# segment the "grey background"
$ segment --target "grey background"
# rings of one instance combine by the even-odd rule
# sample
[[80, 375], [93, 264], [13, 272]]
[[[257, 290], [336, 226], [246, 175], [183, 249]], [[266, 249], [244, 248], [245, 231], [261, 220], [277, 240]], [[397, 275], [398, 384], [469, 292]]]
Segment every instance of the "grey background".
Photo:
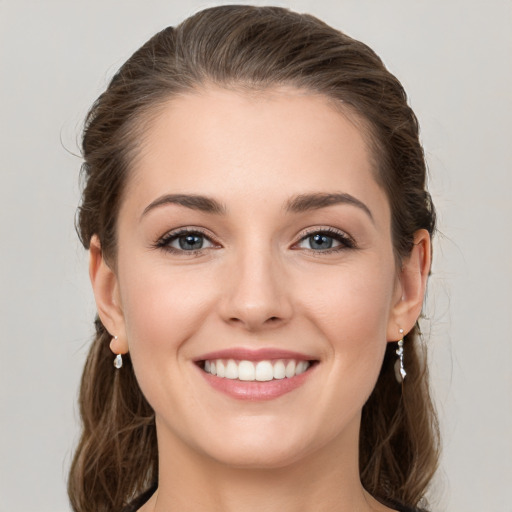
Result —
[[[440, 512], [512, 511], [509, 488], [512, 477], [511, 337], [512, 299], [511, 157], [512, 85], [512, 5], [511, 1], [293, 0], [274, 3], [313, 13], [373, 47], [402, 81], [419, 118], [431, 174], [430, 184], [439, 212], [440, 235], [435, 242], [435, 258], [426, 311], [431, 320], [424, 325], [430, 347], [432, 376], [444, 436], [444, 456], [433, 493]], [[72, 451], [78, 435], [76, 401], [78, 383], [92, 329], [94, 306], [87, 278], [87, 259], [74, 234], [73, 215], [79, 197], [77, 143], [85, 112], [123, 61], [156, 31], [216, 2], [81, 0], [0, 0], [0, 415], [0, 512], [67, 512], [65, 481]]]

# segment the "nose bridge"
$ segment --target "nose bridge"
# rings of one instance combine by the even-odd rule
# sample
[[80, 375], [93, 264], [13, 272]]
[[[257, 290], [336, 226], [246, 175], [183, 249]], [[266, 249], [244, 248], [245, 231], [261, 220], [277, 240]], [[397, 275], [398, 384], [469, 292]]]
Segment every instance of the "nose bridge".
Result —
[[228, 273], [229, 285], [227, 289], [223, 314], [227, 322], [243, 324], [248, 330], [255, 330], [272, 325], [282, 324], [291, 316], [291, 304], [286, 292], [286, 275], [282, 266], [282, 260], [274, 246], [269, 242], [264, 243], [256, 239], [235, 250]]

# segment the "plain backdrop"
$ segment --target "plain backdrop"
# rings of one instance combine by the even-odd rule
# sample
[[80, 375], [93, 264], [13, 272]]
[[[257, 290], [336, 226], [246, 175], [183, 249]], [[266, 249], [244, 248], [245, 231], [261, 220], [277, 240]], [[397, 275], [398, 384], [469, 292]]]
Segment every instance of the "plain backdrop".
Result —
[[[509, 486], [512, 481], [512, 298], [511, 156], [512, 88], [512, 2], [495, 0], [337, 0], [293, 1], [273, 3], [312, 13], [373, 47], [403, 83], [421, 123], [421, 132], [430, 169], [430, 186], [438, 209], [440, 233], [436, 239], [433, 270], [426, 310], [430, 321], [424, 324], [430, 350], [433, 384], [442, 425], [444, 453], [433, 494], [440, 512], [512, 511]], [[73, 222], [79, 196], [78, 175], [80, 164], [78, 142], [85, 113], [110, 78], [128, 56], [155, 32], [217, 2], [154, 0], [0, 0], [0, 415], [0, 512], [64, 512], [69, 510], [65, 489], [66, 475], [78, 433], [76, 398], [80, 375], [93, 327], [94, 306], [87, 276], [87, 256], [77, 242]]]

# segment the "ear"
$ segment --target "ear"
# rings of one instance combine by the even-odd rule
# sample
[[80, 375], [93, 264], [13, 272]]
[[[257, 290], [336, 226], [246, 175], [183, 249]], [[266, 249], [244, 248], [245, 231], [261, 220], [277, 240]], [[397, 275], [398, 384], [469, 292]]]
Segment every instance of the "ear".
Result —
[[110, 346], [113, 353], [118, 354], [124, 354], [128, 352], [128, 347], [126, 339], [124, 317], [121, 304], [117, 276], [106, 262], [103, 256], [100, 241], [95, 234], [91, 239], [90, 245], [89, 274], [99, 316], [104, 326], [113, 337]]
[[427, 230], [422, 229], [415, 232], [412, 251], [409, 256], [403, 263], [398, 276], [393, 308], [389, 319], [387, 337], [388, 341], [399, 341], [404, 335], [399, 333], [402, 328], [405, 334], [412, 330], [421, 312], [431, 263], [431, 245], [430, 236]]

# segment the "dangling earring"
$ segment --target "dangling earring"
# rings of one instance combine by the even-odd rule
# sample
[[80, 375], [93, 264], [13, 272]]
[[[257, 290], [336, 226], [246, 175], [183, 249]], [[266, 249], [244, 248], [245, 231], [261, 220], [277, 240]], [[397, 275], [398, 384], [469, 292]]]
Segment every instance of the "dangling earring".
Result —
[[[114, 367], [117, 369], [121, 369], [123, 365], [122, 355], [121, 354], [117, 354], [114, 360]], [[119, 338], [116, 336], [114, 336], [114, 340], [116, 340]]]
[[398, 341], [398, 347], [396, 351], [398, 358], [395, 364], [395, 376], [398, 383], [402, 383], [404, 381], [406, 374], [404, 367], [403, 354], [404, 356], [404, 344], [403, 335], [404, 331], [401, 327], [399, 330], [401, 337], [403, 338]]
[[123, 355], [119, 354], [115, 356], [114, 363], [113, 363], [115, 368], [120, 369], [121, 369], [123, 365], [122, 356]]

